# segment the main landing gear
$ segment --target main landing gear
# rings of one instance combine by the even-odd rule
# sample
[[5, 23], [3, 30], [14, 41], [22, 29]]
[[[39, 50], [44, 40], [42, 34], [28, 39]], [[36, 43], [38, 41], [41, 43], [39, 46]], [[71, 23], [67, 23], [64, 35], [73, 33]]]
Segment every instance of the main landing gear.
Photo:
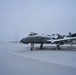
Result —
[[41, 43], [40, 48], [41, 49], [43, 49], [43, 43]]
[[[31, 47], [30, 50], [32, 51], [34, 47], [34, 43], [31, 43]], [[57, 44], [57, 48], [55, 49], [60, 50], [60, 46], [61, 45]], [[41, 43], [40, 48], [41, 49], [43, 49], [43, 43]]]
[[61, 45], [57, 44], [57, 50], [60, 50], [60, 46]]

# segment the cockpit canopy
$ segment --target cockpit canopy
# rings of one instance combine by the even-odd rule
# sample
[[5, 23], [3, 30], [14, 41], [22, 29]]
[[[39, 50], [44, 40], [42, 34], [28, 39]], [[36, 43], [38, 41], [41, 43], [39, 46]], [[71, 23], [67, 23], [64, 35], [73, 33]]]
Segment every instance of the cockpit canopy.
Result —
[[28, 35], [30, 36], [39, 35], [36, 33], [32, 32]]

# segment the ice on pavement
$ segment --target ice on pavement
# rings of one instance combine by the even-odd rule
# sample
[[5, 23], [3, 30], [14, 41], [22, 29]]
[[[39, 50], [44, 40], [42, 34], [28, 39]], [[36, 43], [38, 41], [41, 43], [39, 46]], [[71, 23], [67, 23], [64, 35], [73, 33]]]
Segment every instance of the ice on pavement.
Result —
[[[44, 45], [44, 49], [42, 50], [41, 51], [38, 47], [40, 46], [38, 45], [36, 45], [34, 50], [32, 51], [30, 51], [30, 45], [28, 45], [17, 43], [0, 43], [0, 50], [8, 53], [20, 56], [33, 59], [46, 62], [58, 64], [70, 67], [76, 68], [76, 45], [72, 46], [72, 47], [69, 45], [62, 46], [62, 50], [55, 50], [54, 46], [55, 48], [55, 45], [46, 45], [48, 44]], [[50, 48], [53, 47], [53, 49]]]

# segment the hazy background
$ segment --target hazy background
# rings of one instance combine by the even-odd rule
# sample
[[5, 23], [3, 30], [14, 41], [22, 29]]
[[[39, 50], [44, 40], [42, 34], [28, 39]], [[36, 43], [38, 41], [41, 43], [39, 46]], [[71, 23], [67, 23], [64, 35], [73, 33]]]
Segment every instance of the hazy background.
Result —
[[0, 41], [12, 41], [17, 40], [17, 41], [26, 36], [31, 32], [36, 32], [40, 34], [44, 33], [47, 34], [57, 33], [64, 34], [68, 34], [70, 32], [75, 33], [76, 31], [76, 0], [0, 0]]

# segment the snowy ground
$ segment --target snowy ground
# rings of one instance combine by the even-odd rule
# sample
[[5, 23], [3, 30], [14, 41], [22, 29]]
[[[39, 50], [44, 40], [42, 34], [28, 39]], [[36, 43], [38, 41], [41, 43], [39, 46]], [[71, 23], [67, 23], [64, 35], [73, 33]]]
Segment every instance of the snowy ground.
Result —
[[30, 51], [30, 45], [26, 45], [18, 43], [0, 43], [0, 75], [76, 75], [76, 45], [70, 46], [71, 45], [67, 45], [61, 46], [61, 50], [56, 50], [55, 47], [57, 46], [53, 45], [44, 45], [44, 49], [42, 50], [40, 50], [39, 45], [35, 45], [35, 47], [33, 51]]

